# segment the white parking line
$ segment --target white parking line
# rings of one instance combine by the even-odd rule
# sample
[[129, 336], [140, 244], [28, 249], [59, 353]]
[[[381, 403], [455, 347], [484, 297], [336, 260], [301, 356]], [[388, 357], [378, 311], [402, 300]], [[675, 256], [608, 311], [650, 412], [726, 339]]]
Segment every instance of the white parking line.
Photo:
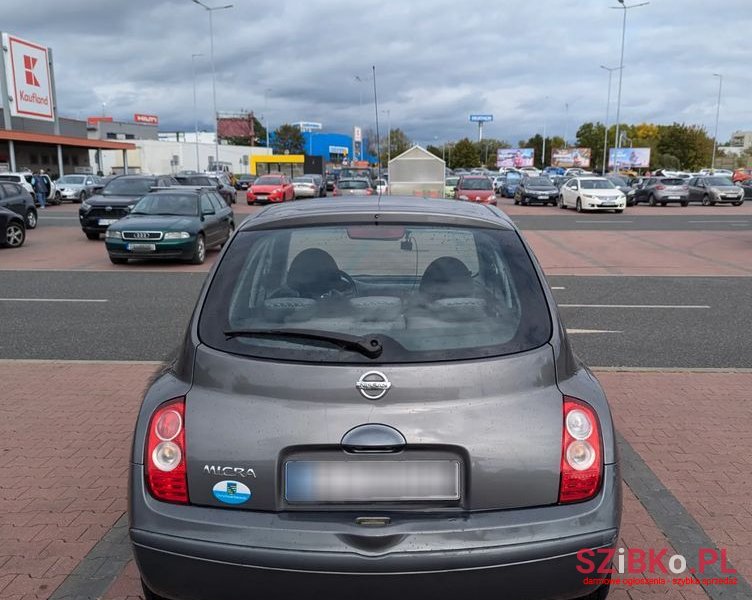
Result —
[[78, 218], [74, 216], [57, 216], [39, 215], [39, 219], [42, 220], [78, 220]]
[[553, 286], [549, 289], [556, 290], [565, 290], [566, 288], [562, 286]]
[[690, 220], [689, 223], [695, 223], [700, 224], [705, 223], [705, 224], [709, 223], [732, 224], [747, 224], [750, 222], [746, 220], [743, 221], [739, 220], [734, 221], [728, 220]]
[[566, 308], [620, 308], [629, 309], [634, 308], [657, 309], [710, 309], [710, 305], [646, 305], [612, 304], [558, 304], [559, 307]]
[[571, 328], [567, 328], [567, 334], [602, 334], [606, 333], [611, 334], [619, 334], [623, 333], [622, 331], [610, 330], [581, 329]]
[[592, 223], [615, 223], [613, 224], [620, 223], [632, 223], [635, 221], [629, 220], [623, 220], [576, 220], [575, 223], [585, 223], [583, 224]]
[[109, 301], [108, 299], [86, 299], [64, 298], [0, 298], [0, 302], [49, 302], [72, 303], [105, 303]]

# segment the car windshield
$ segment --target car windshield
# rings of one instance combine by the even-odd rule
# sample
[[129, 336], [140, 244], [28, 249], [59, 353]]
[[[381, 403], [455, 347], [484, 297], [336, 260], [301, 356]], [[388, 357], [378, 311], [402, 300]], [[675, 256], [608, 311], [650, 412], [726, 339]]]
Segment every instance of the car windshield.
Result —
[[151, 178], [117, 178], [110, 181], [104, 188], [103, 195], [140, 196], [148, 193], [155, 184], [155, 180]]
[[[341, 224], [242, 232], [236, 235], [212, 279], [200, 317], [199, 330], [201, 341], [216, 349], [255, 357], [308, 362], [381, 362], [398, 363], [491, 357], [526, 351], [547, 343], [553, 330], [542, 285], [518, 234], [513, 230], [407, 223], [387, 226]], [[227, 336], [224, 331], [281, 331], [288, 329], [339, 335], [375, 337], [384, 350], [377, 358], [368, 358], [325, 341], [249, 335]]]
[[486, 177], [480, 177], [476, 178], [467, 178], [463, 179], [461, 187], [462, 189], [471, 190], [492, 190], [492, 184], [491, 180]]
[[341, 180], [338, 184], [338, 189], [366, 189], [370, 187], [367, 181], [363, 180], [354, 180]]
[[297, 177], [293, 178], [293, 183], [305, 183], [309, 184], [314, 183], [314, 181], [312, 177], [308, 177], [302, 176], [301, 177]]
[[554, 184], [547, 178], [543, 177], [532, 177], [527, 179], [526, 186], [531, 187], [550, 187]]
[[239, 179], [239, 181], [252, 181], [256, 178], [254, 176], [248, 175], [241, 175]]
[[85, 180], [85, 176], [75, 175], [66, 175], [59, 178], [57, 181], [58, 184], [83, 184]]
[[194, 216], [198, 216], [198, 204], [196, 195], [180, 194], [161, 194], [150, 194], [141, 199], [135, 206], [131, 212], [132, 215], [163, 215]]
[[729, 179], [724, 177], [710, 177], [705, 180], [706, 184], [712, 186], [733, 186], [733, 182]]
[[255, 185], [282, 185], [283, 182], [281, 177], [273, 176], [263, 176], [255, 180]]
[[211, 178], [204, 176], [176, 176], [176, 180], [182, 185], [199, 186], [216, 186], [216, 180], [213, 182]]
[[505, 175], [507, 181], [509, 182], [513, 180], [519, 180], [523, 177], [520, 173], [514, 172], [510, 172]]
[[450, 177], [445, 180], [445, 185], [449, 187], [455, 187], [459, 181], [459, 177]]
[[618, 186], [625, 187], [629, 186], [626, 180], [618, 176], [609, 176], [608, 179], [610, 181], [615, 185]]
[[615, 189], [614, 184], [610, 181], [606, 179], [585, 179], [580, 181], [581, 187], [584, 189]]

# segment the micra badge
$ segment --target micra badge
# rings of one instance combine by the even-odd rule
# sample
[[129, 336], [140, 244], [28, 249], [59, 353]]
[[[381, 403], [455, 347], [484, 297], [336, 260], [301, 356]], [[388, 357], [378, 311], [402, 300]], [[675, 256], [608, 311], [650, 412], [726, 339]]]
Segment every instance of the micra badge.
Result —
[[234, 467], [217, 465], [204, 465], [203, 468], [204, 473], [211, 475], [223, 477], [231, 477], [246, 478], [251, 477], [255, 479], [256, 475], [253, 468]]

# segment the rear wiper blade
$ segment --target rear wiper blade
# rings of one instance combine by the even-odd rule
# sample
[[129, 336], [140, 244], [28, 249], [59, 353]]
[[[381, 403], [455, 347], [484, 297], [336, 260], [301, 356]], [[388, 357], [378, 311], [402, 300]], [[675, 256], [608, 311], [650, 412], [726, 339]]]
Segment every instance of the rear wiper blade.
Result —
[[227, 339], [238, 337], [288, 338], [304, 339], [329, 342], [342, 348], [360, 353], [369, 358], [377, 358], [383, 351], [383, 345], [374, 337], [361, 337], [352, 335], [323, 331], [304, 329], [286, 329], [247, 329], [227, 330], [223, 332]]

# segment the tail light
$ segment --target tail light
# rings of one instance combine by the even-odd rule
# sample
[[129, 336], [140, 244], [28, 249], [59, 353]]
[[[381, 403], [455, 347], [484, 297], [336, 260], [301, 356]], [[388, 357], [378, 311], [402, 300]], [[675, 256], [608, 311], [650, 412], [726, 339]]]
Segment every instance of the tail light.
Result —
[[336, 187], [334, 187], [333, 190], [333, 196], [339, 196], [340, 194], [339, 189]]
[[559, 489], [559, 503], [567, 503], [583, 501], [593, 497], [600, 487], [603, 473], [603, 459], [602, 444], [598, 417], [592, 407], [580, 400], [565, 396], [563, 406], [563, 429], [561, 467], [561, 479]]
[[371, 189], [367, 189], [366, 191], [366, 195], [371, 195], [373, 194], [373, 190]]
[[160, 501], [188, 504], [185, 432], [185, 409], [184, 398], [181, 397], [167, 402], [159, 406], [151, 418], [147, 435], [145, 458], [147, 486], [151, 494]]
[[665, 190], [666, 188], [666, 186], [662, 184], [660, 184], [656, 186], [657, 191], [658, 190]]

